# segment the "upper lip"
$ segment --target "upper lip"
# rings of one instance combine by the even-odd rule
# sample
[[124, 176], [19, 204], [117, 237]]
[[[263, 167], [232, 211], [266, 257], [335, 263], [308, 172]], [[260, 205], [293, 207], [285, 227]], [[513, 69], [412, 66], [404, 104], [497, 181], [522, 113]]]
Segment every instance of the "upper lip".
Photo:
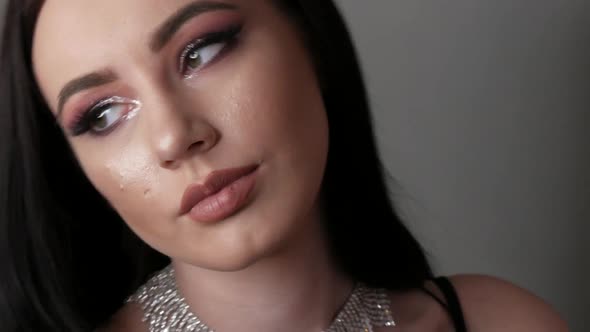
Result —
[[207, 197], [217, 193], [225, 187], [242, 177], [249, 174], [257, 169], [258, 165], [247, 165], [249, 166], [217, 170], [211, 172], [205, 179], [203, 183], [196, 183], [188, 186], [183, 195], [181, 200], [180, 211], [181, 215], [188, 213], [192, 208]]

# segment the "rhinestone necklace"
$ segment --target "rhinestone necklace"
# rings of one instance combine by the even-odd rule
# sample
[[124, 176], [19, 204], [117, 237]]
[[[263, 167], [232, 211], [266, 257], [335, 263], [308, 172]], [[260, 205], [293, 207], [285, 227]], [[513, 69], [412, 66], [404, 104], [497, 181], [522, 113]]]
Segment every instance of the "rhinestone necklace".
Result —
[[[191, 311], [184, 298], [180, 296], [176, 286], [173, 267], [169, 265], [154, 275], [126, 301], [140, 304], [143, 309], [143, 321], [148, 323], [150, 332], [215, 332], [209, 327]], [[374, 332], [373, 327], [384, 326], [391, 327], [395, 325], [390, 313], [388, 296], [386, 290], [367, 287], [362, 283], [357, 283], [346, 302], [333, 321], [328, 329], [322, 332]]]

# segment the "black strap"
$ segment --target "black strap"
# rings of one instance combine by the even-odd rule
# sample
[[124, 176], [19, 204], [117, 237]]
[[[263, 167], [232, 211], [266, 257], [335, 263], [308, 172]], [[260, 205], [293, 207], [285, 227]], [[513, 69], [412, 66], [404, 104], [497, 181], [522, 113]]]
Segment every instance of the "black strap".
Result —
[[447, 304], [445, 304], [436, 296], [431, 292], [425, 288], [422, 289], [432, 297], [445, 308], [448, 312], [452, 320], [455, 327], [455, 332], [467, 332], [466, 324], [464, 318], [459, 299], [455, 290], [453, 286], [449, 280], [443, 276], [432, 279], [442, 292], [445, 298]]
[[436, 295], [426, 288], [424, 287], [421, 289], [430, 296], [444, 308], [447, 310], [447, 304]]

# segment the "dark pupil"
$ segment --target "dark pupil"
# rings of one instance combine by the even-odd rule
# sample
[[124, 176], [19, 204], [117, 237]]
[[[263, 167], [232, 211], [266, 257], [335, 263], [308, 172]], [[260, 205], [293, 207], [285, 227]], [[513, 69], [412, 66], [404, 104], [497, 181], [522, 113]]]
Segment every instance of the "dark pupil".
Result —
[[200, 64], [201, 60], [200, 53], [199, 54], [198, 50], [193, 50], [188, 54], [187, 65], [191, 68], [198, 68]]
[[106, 110], [97, 115], [93, 122], [93, 127], [98, 128], [100, 129], [105, 127], [108, 125], [107, 121]]

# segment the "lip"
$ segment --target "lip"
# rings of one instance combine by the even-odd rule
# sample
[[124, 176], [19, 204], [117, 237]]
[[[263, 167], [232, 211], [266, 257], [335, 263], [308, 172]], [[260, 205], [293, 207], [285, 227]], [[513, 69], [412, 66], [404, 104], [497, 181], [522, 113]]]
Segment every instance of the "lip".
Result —
[[214, 222], [225, 218], [234, 213], [243, 206], [251, 190], [255, 183], [255, 173], [259, 165], [255, 164], [242, 167], [218, 170], [211, 172], [205, 179], [203, 183], [197, 183], [188, 186], [183, 195], [180, 206], [180, 215], [184, 215], [188, 214], [191, 219], [201, 222]]

